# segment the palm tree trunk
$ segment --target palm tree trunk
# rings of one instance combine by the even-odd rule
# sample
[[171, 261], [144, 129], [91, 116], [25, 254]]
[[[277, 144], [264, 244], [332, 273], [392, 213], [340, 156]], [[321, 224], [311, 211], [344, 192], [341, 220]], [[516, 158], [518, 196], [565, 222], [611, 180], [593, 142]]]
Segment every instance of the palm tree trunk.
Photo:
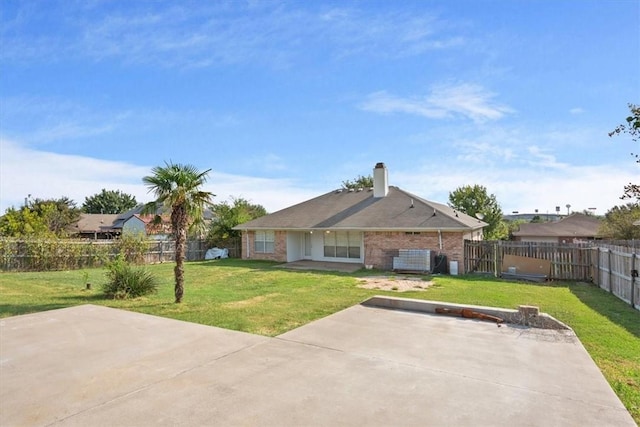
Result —
[[184, 293], [184, 269], [182, 260], [176, 259], [176, 266], [174, 267], [175, 285], [174, 289], [175, 297], [175, 303], [181, 303]]
[[181, 303], [184, 293], [184, 264], [186, 240], [188, 217], [186, 211], [183, 206], [178, 206], [173, 208], [172, 215], [172, 220], [175, 234], [176, 244], [175, 260], [176, 264], [174, 269], [175, 283], [174, 294], [175, 292], [175, 303]]

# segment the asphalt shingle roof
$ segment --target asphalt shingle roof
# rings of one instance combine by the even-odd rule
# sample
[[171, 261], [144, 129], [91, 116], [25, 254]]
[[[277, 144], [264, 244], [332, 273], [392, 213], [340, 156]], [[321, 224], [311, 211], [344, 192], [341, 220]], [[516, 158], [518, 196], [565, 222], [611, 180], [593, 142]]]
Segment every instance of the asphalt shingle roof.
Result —
[[558, 221], [553, 222], [521, 224], [519, 230], [513, 233], [514, 236], [561, 237], [566, 237], [571, 236], [588, 238], [598, 236], [601, 224], [601, 220], [595, 217], [577, 213], [573, 214]]
[[291, 229], [310, 230], [314, 229], [355, 230], [359, 229], [420, 231], [435, 230], [472, 230], [484, 227], [486, 223], [441, 204], [428, 201], [390, 185], [389, 191], [386, 197], [374, 198], [372, 189], [366, 189], [350, 191], [345, 189], [335, 190], [301, 203], [237, 226], [236, 229], [244, 230], [253, 229]]
[[102, 232], [111, 230], [113, 221], [117, 218], [117, 214], [89, 214], [83, 213], [76, 224], [70, 228], [70, 231], [75, 232], [87, 233], [92, 232]]

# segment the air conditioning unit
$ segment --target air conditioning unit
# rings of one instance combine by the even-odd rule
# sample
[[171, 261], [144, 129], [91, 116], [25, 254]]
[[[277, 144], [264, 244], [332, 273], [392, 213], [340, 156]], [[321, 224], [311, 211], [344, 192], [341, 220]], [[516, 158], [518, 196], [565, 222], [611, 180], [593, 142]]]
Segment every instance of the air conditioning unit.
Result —
[[424, 249], [400, 249], [398, 256], [393, 258], [393, 270], [400, 271], [406, 271], [427, 273], [431, 271], [433, 264], [432, 255], [432, 251]]

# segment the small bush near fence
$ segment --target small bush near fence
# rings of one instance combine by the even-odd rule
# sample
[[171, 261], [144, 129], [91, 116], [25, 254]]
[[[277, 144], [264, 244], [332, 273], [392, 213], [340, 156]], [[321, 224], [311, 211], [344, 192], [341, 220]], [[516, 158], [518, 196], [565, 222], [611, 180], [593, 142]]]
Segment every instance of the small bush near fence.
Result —
[[113, 261], [107, 264], [107, 275], [108, 282], [103, 285], [102, 290], [108, 298], [121, 299], [135, 298], [157, 292], [158, 285], [158, 281], [154, 275], [142, 267], [134, 267], [126, 261], [124, 255], [120, 255]]

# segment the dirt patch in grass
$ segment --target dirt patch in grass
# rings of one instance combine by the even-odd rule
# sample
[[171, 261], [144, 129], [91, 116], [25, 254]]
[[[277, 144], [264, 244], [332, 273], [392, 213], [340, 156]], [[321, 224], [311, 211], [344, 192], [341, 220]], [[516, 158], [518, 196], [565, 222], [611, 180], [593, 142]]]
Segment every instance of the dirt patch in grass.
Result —
[[358, 287], [369, 289], [378, 289], [388, 291], [406, 292], [409, 291], [421, 291], [426, 290], [429, 286], [433, 285], [433, 281], [426, 281], [421, 278], [402, 277], [392, 276], [373, 276], [359, 279]]

